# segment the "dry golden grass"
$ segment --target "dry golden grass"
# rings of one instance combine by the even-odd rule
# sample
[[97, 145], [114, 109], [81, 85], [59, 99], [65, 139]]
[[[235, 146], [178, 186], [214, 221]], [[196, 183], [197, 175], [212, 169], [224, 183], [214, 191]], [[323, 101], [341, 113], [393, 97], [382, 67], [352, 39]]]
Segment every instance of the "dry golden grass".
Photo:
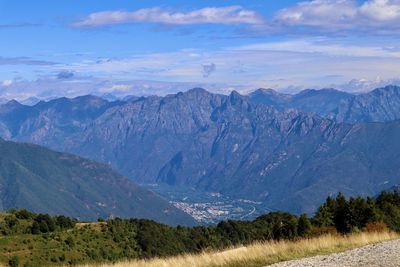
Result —
[[[286, 260], [295, 259], [317, 255], [337, 252], [387, 240], [400, 238], [397, 233], [387, 232], [368, 232], [355, 234], [347, 236], [333, 235], [328, 235], [307, 239], [303, 239], [296, 241], [286, 241], [258, 243], [245, 247], [239, 247], [224, 251], [211, 253], [207, 252], [199, 254], [190, 254], [166, 258], [160, 258], [145, 260], [135, 260], [111, 264], [100, 264], [95, 266], [108, 267], [168, 267], [190, 267], [221, 266], [262, 266]], [[89, 267], [94, 265], [83, 265]]]

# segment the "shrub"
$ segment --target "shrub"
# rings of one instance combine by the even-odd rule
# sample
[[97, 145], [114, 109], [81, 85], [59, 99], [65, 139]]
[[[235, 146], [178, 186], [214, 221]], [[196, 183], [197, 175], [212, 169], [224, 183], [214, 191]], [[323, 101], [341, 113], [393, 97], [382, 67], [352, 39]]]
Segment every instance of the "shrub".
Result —
[[17, 256], [13, 256], [9, 261], [9, 266], [14, 267], [20, 266], [19, 265], [19, 257]]
[[31, 233], [34, 234], [40, 234], [41, 230], [40, 232], [40, 226], [38, 222], [34, 221], [31, 227]]
[[384, 232], [388, 231], [388, 229], [387, 225], [383, 222], [371, 222], [367, 224], [363, 230], [367, 232]]
[[311, 230], [309, 235], [314, 237], [324, 235], [330, 234], [331, 235], [338, 235], [338, 232], [335, 227], [331, 226], [325, 226], [321, 227], [313, 227]]
[[65, 242], [71, 249], [73, 247], [75, 243], [74, 244], [74, 240], [70, 235], [65, 241]]
[[25, 209], [20, 210], [16, 211], [15, 212], [15, 216], [19, 219], [31, 219], [35, 217], [35, 214]]

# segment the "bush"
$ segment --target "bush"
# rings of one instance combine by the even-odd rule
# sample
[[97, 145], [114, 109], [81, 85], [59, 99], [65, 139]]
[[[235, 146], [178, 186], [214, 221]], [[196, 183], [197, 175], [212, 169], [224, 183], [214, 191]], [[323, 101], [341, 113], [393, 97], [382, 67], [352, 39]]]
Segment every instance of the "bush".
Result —
[[322, 227], [313, 227], [311, 230], [309, 235], [315, 237], [323, 235], [329, 235], [327, 234], [333, 235], [337, 235], [339, 234], [335, 227], [331, 226], [324, 226]]
[[380, 222], [371, 222], [367, 224], [363, 230], [367, 232], [384, 232], [388, 231], [388, 229], [387, 225], [383, 222], [382, 221]]
[[38, 222], [34, 221], [32, 224], [31, 229], [31, 233], [34, 234], [39, 234], [41, 233], [40, 228], [40, 226]]
[[74, 239], [70, 236], [65, 240], [65, 242], [70, 248], [74, 247], [75, 241], [74, 243]]
[[35, 217], [35, 214], [25, 209], [20, 210], [16, 211], [15, 212], [15, 216], [19, 219], [31, 219]]
[[20, 266], [19, 265], [19, 257], [17, 256], [13, 256], [9, 261], [9, 266], [14, 267]]

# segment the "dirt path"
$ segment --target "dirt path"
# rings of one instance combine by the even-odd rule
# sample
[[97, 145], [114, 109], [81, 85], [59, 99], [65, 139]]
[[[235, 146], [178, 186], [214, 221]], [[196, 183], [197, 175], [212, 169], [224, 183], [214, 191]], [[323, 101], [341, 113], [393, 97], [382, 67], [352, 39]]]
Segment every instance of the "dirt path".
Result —
[[400, 266], [400, 240], [395, 240], [393, 241], [389, 241], [377, 244], [370, 245], [340, 253], [333, 254], [329, 255], [312, 257], [298, 260], [283, 262], [268, 266], [271, 267], [338, 267], [354, 267], [358, 266], [367, 267], [395, 267]]

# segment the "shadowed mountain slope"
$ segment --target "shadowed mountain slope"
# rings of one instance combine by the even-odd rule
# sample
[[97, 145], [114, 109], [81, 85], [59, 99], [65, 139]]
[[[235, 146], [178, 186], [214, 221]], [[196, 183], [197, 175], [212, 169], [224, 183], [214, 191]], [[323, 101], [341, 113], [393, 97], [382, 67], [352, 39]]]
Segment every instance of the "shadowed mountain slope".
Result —
[[76, 217], [83, 220], [95, 220], [100, 217], [106, 218], [113, 217], [127, 217], [148, 218], [174, 225], [179, 224], [193, 225], [193, 218], [169, 205], [166, 201], [153, 193], [141, 188], [126, 178], [116, 173], [107, 166], [69, 154], [60, 153], [35, 145], [10, 142], [1, 140], [0, 145], [0, 209], [4, 210], [12, 208], [24, 208], [38, 212], [43, 212], [53, 214], [61, 214]]

